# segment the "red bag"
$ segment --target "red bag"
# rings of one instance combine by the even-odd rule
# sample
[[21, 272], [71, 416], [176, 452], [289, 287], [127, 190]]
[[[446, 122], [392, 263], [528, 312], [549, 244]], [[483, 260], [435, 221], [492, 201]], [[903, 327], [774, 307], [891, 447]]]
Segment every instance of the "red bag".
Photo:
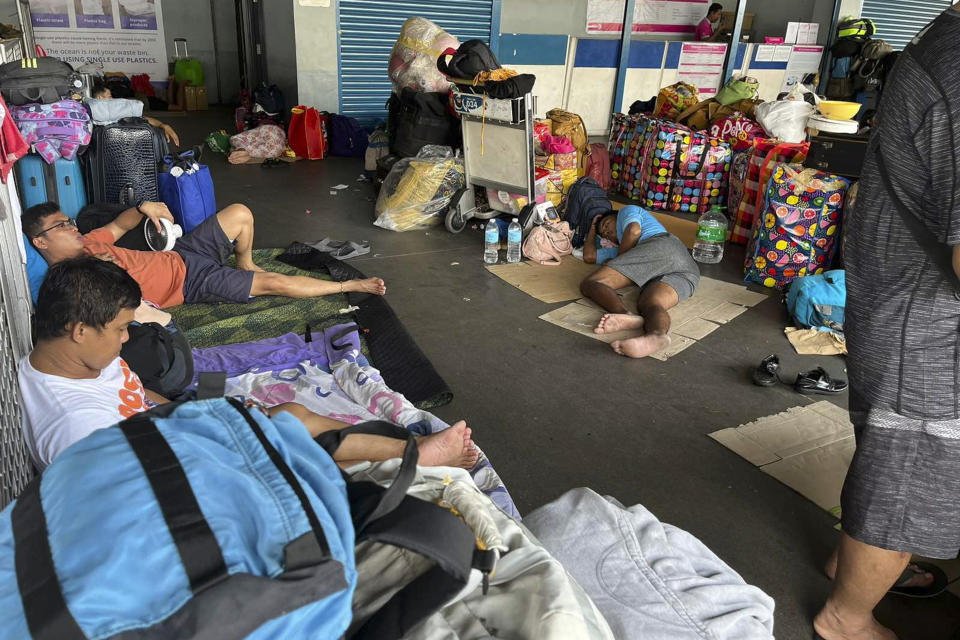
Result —
[[585, 175], [592, 178], [605, 190], [609, 190], [611, 186], [612, 182], [609, 153], [606, 145], [599, 143], [594, 143], [589, 146], [591, 152], [587, 159]]
[[750, 149], [754, 139], [767, 137], [764, 129], [757, 123], [737, 111], [732, 115], [717, 120], [710, 129], [711, 137], [720, 139], [730, 144], [734, 151], [740, 151]]
[[314, 160], [323, 159], [326, 155], [327, 146], [322, 119], [325, 118], [314, 108], [300, 105], [291, 109], [291, 118], [288, 133], [288, 144], [298, 157]]

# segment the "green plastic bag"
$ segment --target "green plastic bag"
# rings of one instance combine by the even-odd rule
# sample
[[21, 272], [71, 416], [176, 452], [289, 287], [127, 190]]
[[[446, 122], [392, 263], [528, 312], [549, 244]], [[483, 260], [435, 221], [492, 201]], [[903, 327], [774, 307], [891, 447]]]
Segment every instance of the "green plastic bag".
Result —
[[177, 83], [180, 84], [186, 83], [190, 85], [200, 87], [205, 86], [205, 80], [203, 68], [199, 60], [191, 58], [181, 58], [176, 60], [174, 70], [174, 75]]
[[230, 137], [225, 130], [220, 130], [209, 134], [205, 139], [205, 142], [210, 149], [215, 152], [225, 154], [229, 154], [232, 148], [230, 142]]
[[718, 103], [724, 106], [728, 106], [744, 100], [749, 100], [755, 98], [758, 92], [759, 87], [759, 83], [755, 78], [747, 77], [739, 77], [735, 78], [731, 78], [724, 87], [720, 89], [715, 98]]

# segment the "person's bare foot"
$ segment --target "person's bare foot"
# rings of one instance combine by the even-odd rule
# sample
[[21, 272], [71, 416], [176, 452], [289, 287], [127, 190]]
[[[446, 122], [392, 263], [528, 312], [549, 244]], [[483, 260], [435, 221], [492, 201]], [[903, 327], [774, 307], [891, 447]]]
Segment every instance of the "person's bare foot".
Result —
[[266, 271], [251, 261], [244, 261], [242, 262], [238, 261], [238, 270], [256, 272], [263, 273]]
[[[935, 576], [931, 573], [923, 571], [917, 564], [911, 564], [907, 567], [914, 572], [913, 576], [905, 582], [895, 586], [902, 587], [917, 587], [921, 588], [931, 586], [935, 580]], [[838, 558], [835, 551], [828, 560], [824, 568], [824, 572], [830, 580], [834, 580], [836, 575]]]
[[471, 438], [472, 433], [464, 421], [459, 421], [447, 429], [431, 435], [418, 438], [419, 456], [419, 464], [423, 466], [449, 466], [470, 469], [477, 464], [479, 453]]
[[643, 316], [627, 314], [606, 314], [601, 319], [594, 331], [597, 334], [605, 334], [614, 333], [627, 330], [640, 329], [644, 326], [644, 321]]
[[621, 355], [633, 358], [643, 358], [651, 355], [668, 347], [671, 343], [671, 338], [665, 334], [652, 334], [615, 342], [610, 345], [615, 352]]
[[376, 295], [384, 295], [386, 292], [386, 287], [384, 281], [380, 278], [375, 277], [362, 280], [354, 280], [346, 282], [344, 288], [345, 291], [368, 293]]
[[816, 632], [822, 640], [898, 640], [897, 635], [891, 630], [883, 626], [871, 615], [867, 618], [862, 620], [851, 620], [829, 602], [816, 617], [813, 625]]

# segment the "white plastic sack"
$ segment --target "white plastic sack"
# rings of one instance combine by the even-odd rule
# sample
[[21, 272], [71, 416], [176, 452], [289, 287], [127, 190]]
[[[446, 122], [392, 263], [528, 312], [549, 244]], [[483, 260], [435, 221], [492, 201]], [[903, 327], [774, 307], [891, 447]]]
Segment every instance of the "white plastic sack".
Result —
[[459, 49], [459, 41], [430, 20], [416, 16], [407, 20], [402, 27], [400, 35], [392, 50], [388, 66], [388, 72], [396, 94], [400, 94], [403, 88], [410, 88], [417, 91], [432, 92], [447, 91], [452, 84], [437, 69], [437, 58], [448, 48]]
[[806, 131], [809, 118], [816, 112], [816, 106], [805, 101], [805, 94], [811, 94], [814, 98], [814, 102], [818, 100], [815, 94], [805, 87], [798, 84], [786, 99], [778, 101], [762, 103], [756, 107], [756, 119], [764, 128], [770, 137], [777, 138], [786, 143], [798, 144], [803, 142], [806, 138]]
[[428, 145], [414, 158], [406, 158], [397, 162], [384, 180], [376, 205], [375, 212], [377, 216], [375, 226], [395, 231], [418, 230], [441, 224], [455, 192], [465, 185], [463, 158], [454, 157], [450, 148]]

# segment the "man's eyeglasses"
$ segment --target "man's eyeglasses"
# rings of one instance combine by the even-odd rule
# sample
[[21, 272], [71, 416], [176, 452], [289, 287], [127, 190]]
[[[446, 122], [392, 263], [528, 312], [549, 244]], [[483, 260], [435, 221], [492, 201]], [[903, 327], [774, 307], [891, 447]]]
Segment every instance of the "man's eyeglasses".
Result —
[[34, 237], [38, 237], [50, 231], [61, 228], [65, 228], [71, 226], [75, 228], [77, 227], [76, 220], [67, 218], [69, 219], [62, 221], [43, 230], [36, 234]]

